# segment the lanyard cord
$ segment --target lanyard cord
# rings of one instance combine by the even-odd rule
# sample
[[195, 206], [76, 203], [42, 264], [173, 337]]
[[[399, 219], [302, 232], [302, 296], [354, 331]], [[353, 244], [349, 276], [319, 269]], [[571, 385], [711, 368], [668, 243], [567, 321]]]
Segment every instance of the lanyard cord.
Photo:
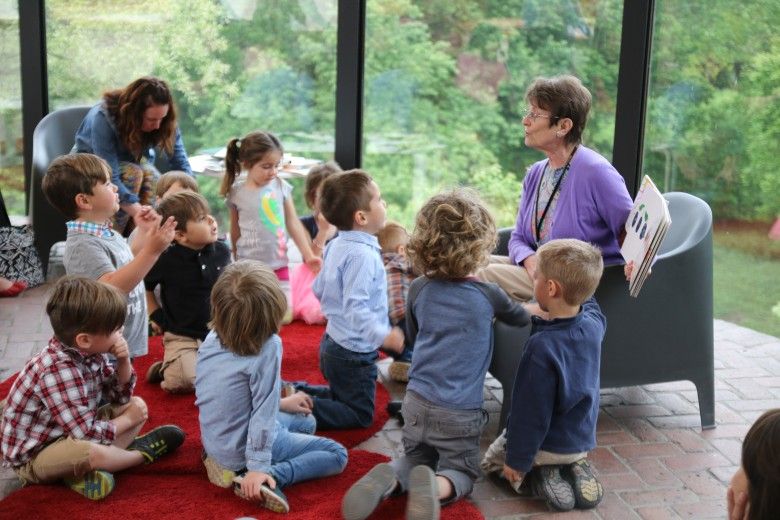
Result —
[[[572, 159], [577, 147], [575, 146], [570, 155], [567, 162], [564, 167], [562, 172], [555, 185], [553, 190], [541, 215], [537, 217], [535, 229], [536, 233], [536, 243], [539, 244], [540, 238], [540, 234], [544, 220], [559, 189], [563, 179], [569, 170]], [[542, 173], [542, 178], [540, 178], [537, 188], [535, 207], [535, 216], [539, 214], [539, 204], [540, 192], [544, 173]], [[548, 160], [545, 169], [549, 166], [549, 158]]]

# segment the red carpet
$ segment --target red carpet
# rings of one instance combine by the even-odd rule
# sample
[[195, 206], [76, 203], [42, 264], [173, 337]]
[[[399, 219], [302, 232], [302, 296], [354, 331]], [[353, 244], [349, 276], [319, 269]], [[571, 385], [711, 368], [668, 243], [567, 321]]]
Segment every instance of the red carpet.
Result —
[[[150, 466], [143, 466], [115, 475], [117, 484], [112, 494], [102, 502], [92, 502], [61, 486], [28, 486], [7, 497], [0, 506], [0, 518], [63, 518], [67, 517], [170, 518], [217, 518], [231, 519], [239, 517], [306, 519], [316, 520], [340, 518], [341, 499], [349, 486], [377, 463], [388, 460], [382, 455], [350, 449], [348, 466], [341, 475], [293, 485], [285, 489], [291, 506], [291, 514], [282, 517], [238, 498], [231, 491], [218, 488], [209, 483], [200, 461], [201, 448], [197, 412], [192, 395], [176, 396], [165, 393], [158, 386], [148, 385], [142, 380], [147, 368], [153, 361], [163, 358], [160, 338], [150, 338], [150, 354], [136, 361], [135, 368], [140, 377], [135, 393], [143, 398], [149, 406], [150, 417], [145, 430], [166, 423], [177, 424], [187, 432], [187, 438], [181, 449]], [[318, 369], [318, 350], [323, 328], [296, 322], [283, 328], [281, 335], [284, 347], [282, 374], [285, 380], [305, 380], [312, 384], [325, 383]], [[374, 422], [370, 428], [321, 432], [350, 448], [369, 438], [382, 427], [388, 418], [384, 409], [389, 397], [384, 387], [378, 384]], [[482, 518], [481, 513], [469, 502], [461, 501], [442, 510], [442, 518], [456, 520]], [[403, 518], [405, 499], [396, 498], [388, 501], [372, 516], [373, 520]], [[5, 397], [16, 376], [0, 383], [0, 397]]]

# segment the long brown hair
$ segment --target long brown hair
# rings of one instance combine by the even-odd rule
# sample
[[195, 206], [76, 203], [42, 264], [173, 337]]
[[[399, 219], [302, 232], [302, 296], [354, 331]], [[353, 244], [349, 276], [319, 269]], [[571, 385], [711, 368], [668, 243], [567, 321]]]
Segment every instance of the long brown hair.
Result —
[[220, 189], [221, 196], [227, 196], [236, 178], [241, 172], [242, 165], [248, 169], [264, 158], [266, 154], [272, 151], [278, 151], [283, 153], [283, 148], [278, 138], [273, 133], [262, 131], [252, 131], [241, 139], [235, 138], [230, 140], [226, 146], [225, 171]]
[[780, 487], [780, 409], [773, 409], [766, 412], [756, 420], [746, 435], [742, 447], [742, 464], [748, 480], [749, 514], [749, 520], [767, 520], [771, 518], [776, 518], [780, 507], [780, 495], [778, 491]]
[[[162, 148], [169, 155], [173, 153], [177, 124], [176, 110], [169, 87], [166, 82], [158, 78], [150, 76], [146, 76], [137, 79], [124, 88], [105, 92], [103, 96], [104, 103], [108, 112], [113, 118], [118, 136], [121, 142], [136, 159], [140, 158], [145, 148], [150, 146]], [[143, 132], [142, 128], [144, 113], [151, 106], [168, 105], [168, 113], [162, 121], [159, 128], [150, 132]]]

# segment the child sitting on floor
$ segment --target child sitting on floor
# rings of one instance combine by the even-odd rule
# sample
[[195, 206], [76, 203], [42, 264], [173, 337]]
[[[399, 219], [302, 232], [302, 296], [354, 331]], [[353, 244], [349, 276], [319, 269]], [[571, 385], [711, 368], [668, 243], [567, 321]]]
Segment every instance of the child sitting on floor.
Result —
[[[151, 364], [146, 376], [147, 381], [161, 386], [164, 391], [175, 393], [194, 392], [196, 358], [198, 347], [208, 333], [207, 325], [210, 315], [209, 297], [214, 283], [231, 260], [230, 248], [225, 242], [218, 240], [216, 220], [212, 216], [206, 199], [199, 194], [187, 190], [167, 196], [158, 203], [157, 210], [163, 218], [173, 217], [177, 223], [173, 244], [164, 251], [144, 279], [150, 320], [158, 325], [163, 331], [164, 359]], [[158, 284], [161, 288], [160, 294], [161, 306], [154, 295], [154, 291]]]
[[593, 474], [586, 458], [588, 451], [596, 446], [596, 423], [599, 409], [600, 365], [601, 344], [605, 333], [606, 320], [593, 296], [603, 272], [603, 260], [598, 248], [574, 238], [548, 241], [537, 250], [538, 265], [534, 277], [534, 296], [541, 310], [548, 312], [549, 319], [534, 318], [531, 333], [519, 364], [512, 393], [512, 404], [506, 430], [489, 448], [482, 463], [485, 471], [501, 471], [518, 492], [522, 482], [557, 510], [586, 509], [595, 507], [602, 499], [603, 489]]
[[[0, 426], [0, 448], [4, 465], [12, 467], [23, 483], [42, 484], [62, 481], [73, 490], [93, 500], [105, 498], [114, 488], [113, 473], [155, 460], [180, 446], [184, 439], [184, 431], [173, 425], [161, 426], [140, 437], [136, 437], [148, 418], [147, 406], [141, 398], [132, 396], [136, 377], [129, 359], [128, 344], [121, 334], [126, 312], [125, 297], [114, 287], [87, 278], [63, 277], [56, 283], [46, 307], [54, 334], [47, 347], [24, 366], [10, 390]], [[116, 358], [116, 368], [109, 363], [107, 352]]]
[[405, 228], [397, 222], [389, 221], [377, 235], [382, 254], [387, 279], [388, 313], [391, 324], [400, 328], [405, 334], [405, 343], [403, 351], [400, 355], [393, 352], [389, 352], [394, 359], [388, 370], [390, 377], [394, 380], [400, 382], [408, 382], [408, 372], [411, 362], [413, 347], [412, 339], [408, 336], [405, 321], [407, 296], [410, 283], [417, 277], [406, 255], [406, 248], [409, 241], [409, 235]]
[[123, 334], [129, 346], [131, 358], [145, 355], [148, 350], [148, 321], [143, 283], [143, 279], [173, 239], [176, 223], [171, 217], [160, 227], [160, 216], [150, 207], [144, 206], [132, 217], [144, 236], [144, 246], [134, 255], [124, 238], [111, 228], [110, 220], [119, 209], [117, 187], [111, 183], [111, 169], [104, 160], [93, 154], [77, 153], [59, 157], [51, 163], [42, 181], [42, 189], [49, 202], [71, 220], [66, 223], [67, 235], [64, 256], [66, 274], [84, 276], [115, 286], [127, 296], [127, 310]]
[[204, 454], [204, 462], [210, 482], [221, 487], [233, 487], [242, 498], [260, 501], [264, 507], [277, 512], [289, 512], [289, 504], [281, 489], [293, 483], [340, 473], [347, 464], [347, 451], [334, 440], [289, 431], [279, 423], [277, 411], [280, 405], [280, 374], [282, 346], [278, 333], [287, 305], [285, 296], [273, 271], [257, 261], [245, 260], [228, 266], [215, 284], [211, 296], [212, 330], [198, 349], [195, 387]]
[[367, 518], [383, 499], [393, 494], [408, 492], [407, 520], [438, 520], [441, 505], [453, 502], [471, 493], [474, 481], [479, 477], [479, 439], [488, 416], [482, 407], [485, 376], [491, 359], [493, 317], [514, 325], [528, 324], [529, 316], [525, 309], [513, 301], [495, 284], [480, 282], [474, 274], [487, 263], [497, 239], [494, 220], [472, 190], [459, 189], [432, 197], [419, 212], [408, 249], [413, 265], [422, 275], [412, 283], [409, 290], [406, 320], [415, 348], [402, 410], [405, 421], [403, 432], [404, 455], [388, 464], [378, 464], [350, 488], [343, 501], [342, 512], [346, 520], [361, 520]]
[[400, 354], [404, 341], [403, 331], [396, 327], [391, 327], [388, 319], [386, 279], [376, 234], [385, 224], [385, 204], [376, 183], [362, 169], [333, 174], [323, 183], [320, 206], [325, 218], [339, 229], [339, 234], [326, 247], [323, 258], [323, 267], [313, 284], [313, 291], [320, 301], [328, 322], [320, 346], [320, 370], [329, 383], [329, 387], [302, 385], [297, 386], [314, 397], [313, 411], [320, 429], [366, 428], [373, 422], [377, 371], [375, 363], [378, 357], [377, 350], [383, 346]]

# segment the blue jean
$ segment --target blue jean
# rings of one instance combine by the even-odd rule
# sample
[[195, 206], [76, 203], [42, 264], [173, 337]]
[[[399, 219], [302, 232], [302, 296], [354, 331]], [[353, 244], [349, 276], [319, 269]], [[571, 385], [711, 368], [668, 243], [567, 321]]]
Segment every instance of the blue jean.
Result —
[[300, 385], [296, 387], [311, 394], [314, 401], [313, 414], [320, 430], [330, 429], [365, 428], [373, 422], [377, 372], [376, 361], [378, 357], [377, 352], [359, 353], [351, 351], [339, 345], [325, 333], [320, 344], [320, 370], [329, 383], [329, 388]]
[[277, 435], [272, 448], [272, 460], [270, 473], [275, 479], [278, 486], [283, 487], [306, 480], [334, 475], [342, 472], [346, 465], [348, 457], [346, 449], [337, 442], [327, 438], [304, 434], [291, 432], [283, 428], [277, 428]]
[[312, 413], [307, 415], [300, 413], [291, 413], [280, 411], [277, 416], [277, 421], [285, 428], [289, 431], [295, 433], [300, 433], [312, 435], [315, 433], [317, 425], [316, 419], [314, 417]]

